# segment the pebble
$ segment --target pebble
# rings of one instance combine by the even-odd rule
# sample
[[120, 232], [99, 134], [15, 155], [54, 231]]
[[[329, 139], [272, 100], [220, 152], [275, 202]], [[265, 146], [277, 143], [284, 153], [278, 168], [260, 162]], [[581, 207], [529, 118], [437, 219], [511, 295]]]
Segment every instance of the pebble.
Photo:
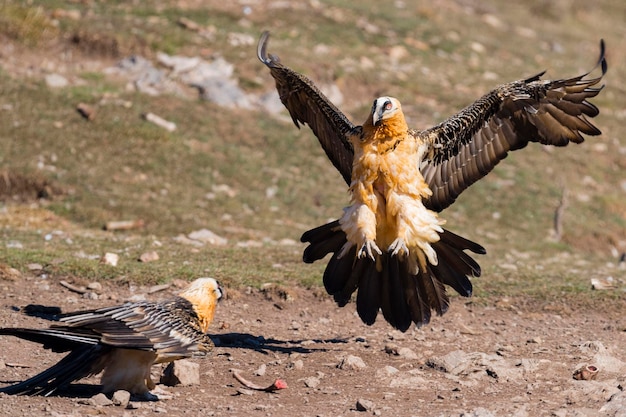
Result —
[[372, 401], [364, 399], [358, 399], [356, 402], [356, 410], [361, 412], [365, 411], [369, 411], [373, 410], [374, 406], [374, 404]]
[[287, 365], [287, 369], [302, 370], [304, 365], [302, 360], [301, 359], [297, 359]]
[[367, 366], [363, 360], [359, 357], [352, 355], [348, 355], [340, 361], [337, 367], [343, 370], [358, 370], [366, 368]]
[[317, 387], [320, 383], [320, 379], [316, 377], [311, 376], [303, 379], [304, 385], [309, 388], [313, 388]]
[[170, 363], [163, 372], [160, 381], [163, 384], [169, 386], [174, 386], [181, 385], [183, 386], [200, 385], [200, 366], [198, 363], [182, 359]]
[[130, 401], [130, 394], [128, 391], [122, 390], [118, 390], [113, 393], [112, 399], [111, 399], [114, 405], [119, 406], [123, 408], [126, 408]]
[[157, 252], [155, 251], [151, 251], [140, 254], [139, 261], [145, 263], [156, 261], [159, 260], [159, 256]]
[[207, 229], [199, 229], [201, 230], [194, 231], [188, 234], [187, 237], [192, 240], [198, 241], [202, 243], [219, 246], [227, 245], [228, 241], [227, 239], [222, 237]]
[[45, 82], [48, 87], [53, 88], [61, 88], [65, 87], [69, 85], [69, 81], [63, 76], [59, 74], [53, 73], [45, 76]]
[[106, 252], [108, 253], [105, 253], [101, 260], [101, 263], [107, 265], [113, 266], [117, 266], [119, 259], [119, 255], [118, 255], [114, 253]]
[[101, 393], [98, 394], [88, 399], [88, 404], [98, 407], [104, 406], [108, 406], [113, 405], [113, 402], [109, 399], [107, 398], [105, 394]]

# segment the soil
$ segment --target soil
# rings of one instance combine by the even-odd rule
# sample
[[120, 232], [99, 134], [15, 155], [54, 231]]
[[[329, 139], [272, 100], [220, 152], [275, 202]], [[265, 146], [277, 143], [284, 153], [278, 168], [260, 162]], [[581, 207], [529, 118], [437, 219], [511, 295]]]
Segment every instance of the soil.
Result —
[[[15, 416], [33, 414], [44, 416], [87, 415], [151, 415], [156, 413], [174, 416], [339, 416], [362, 415], [410, 416], [615, 416], [626, 403], [623, 390], [626, 385], [626, 319], [620, 311], [604, 311], [600, 305], [596, 311], [581, 311], [572, 305], [565, 311], [530, 311], [510, 300], [503, 300], [495, 306], [478, 306], [459, 298], [453, 299], [450, 310], [442, 317], [435, 317], [429, 325], [402, 333], [394, 330], [381, 318], [371, 327], [361, 323], [352, 304], [340, 309], [325, 295], [297, 288], [269, 288], [262, 291], [250, 290], [243, 293], [227, 289], [228, 298], [221, 302], [210, 332], [217, 347], [207, 357], [189, 359], [200, 364], [200, 384], [192, 386], [157, 387], [163, 398], [155, 402], [131, 401], [128, 407], [95, 405], [90, 398], [97, 391], [98, 377], [85, 378], [60, 395], [49, 397], [29, 397], [0, 395], [0, 416]], [[73, 293], [54, 278], [4, 273], [0, 285], [0, 319], [4, 326], [45, 327], [50, 322], [22, 314], [18, 308], [30, 303], [58, 306], [67, 311], [111, 305], [140, 297], [156, 300], [168, 297], [185, 283], [175, 281], [167, 290], [152, 293], [146, 288], [104, 283], [98, 295]], [[35, 344], [10, 337], [0, 337], [0, 383], [4, 385], [22, 380], [50, 366], [62, 357]], [[273, 393], [245, 389], [231, 374], [234, 368], [252, 382], [265, 387], [280, 377], [289, 387]], [[573, 374], [584, 365], [595, 365], [599, 370], [595, 380], [575, 380]], [[152, 378], [158, 380], [163, 368], [155, 365]]]

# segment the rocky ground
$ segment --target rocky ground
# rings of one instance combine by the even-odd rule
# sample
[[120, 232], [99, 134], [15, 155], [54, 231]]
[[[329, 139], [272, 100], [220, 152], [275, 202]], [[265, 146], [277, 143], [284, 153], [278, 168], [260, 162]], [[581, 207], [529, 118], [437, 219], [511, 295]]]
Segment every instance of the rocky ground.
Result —
[[[34, 414], [45, 416], [85, 415], [133, 415], [280, 416], [293, 415], [318, 416], [382, 415], [393, 416], [624, 416], [626, 408], [626, 331], [626, 321], [620, 311], [579, 311], [573, 306], [563, 311], [533, 311], [506, 299], [491, 307], [474, 305], [456, 297], [449, 312], [426, 327], [402, 333], [393, 330], [381, 319], [372, 327], [364, 326], [356, 316], [353, 304], [339, 309], [324, 295], [293, 288], [269, 287], [263, 291], [229, 292], [229, 297], [221, 303], [211, 330], [217, 347], [209, 357], [191, 359], [200, 365], [200, 384], [188, 386], [157, 386], [157, 392], [164, 398], [157, 402], [130, 401], [126, 406], [115, 405], [103, 397], [93, 397], [97, 377], [86, 379], [62, 395], [46, 398], [11, 397], [0, 393], [0, 414], [10, 416]], [[185, 283], [175, 281], [169, 288], [152, 292], [150, 288], [105, 284], [81, 295], [66, 288], [57, 280], [23, 275], [0, 281], [0, 319], [4, 326], [48, 326], [44, 320], [23, 315], [16, 309], [29, 303], [54, 304], [68, 311], [114, 304], [128, 300], [165, 298]], [[39, 345], [3, 336], [0, 340], [0, 382], [6, 384], [26, 378], [53, 364], [60, 356], [44, 350]], [[248, 390], [233, 377], [233, 369], [257, 385], [267, 386], [280, 377], [289, 388], [272, 393]], [[578, 380], [573, 377], [576, 370], [588, 364], [599, 369], [594, 380]], [[154, 379], [158, 380], [163, 369], [154, 367]]]

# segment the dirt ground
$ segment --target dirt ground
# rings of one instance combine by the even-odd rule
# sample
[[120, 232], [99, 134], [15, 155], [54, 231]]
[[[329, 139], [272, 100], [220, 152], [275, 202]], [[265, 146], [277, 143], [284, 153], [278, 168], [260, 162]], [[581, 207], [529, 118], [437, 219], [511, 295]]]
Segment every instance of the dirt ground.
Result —
[[[339, 416], [362, 415], [402, 416], [624, 416], [626, 376], [626, 320], [620, 311], [577, 311], [526, 311], [505, 300], [493, 307], [477, 306], [455, 297], [448, 314], [434, 319], [429, 326], [402, 333], [391, 329], [381, 318], [371, 327], [362, 324], [355, 313], [354, 304], [339, 309], [327, 296], [296, 289], [269, 289], [265, 291], [231, 292], [220, 305], [211, 330], [217, 347], [208, 357], [191, 359], [200, 364], [200, 386], [156, 387], [167, 392], [168, 398], [155, 402], [131, 402], [127, 408], [113, 405], [97, 406], [90, 400], [97, 377], [87, 378], [63, 395], [46, 398], [0, 395], [0, 415], [12, 416], [34, 414], [43, 416], [112, 415], [138, 416], [151, 414], [222, 416]], [[176, 284], [165, 290], [152, 293], [146, 288], [105, 284], [98, 296], [85, 297], [70, 291], [53, 279], [25, 275], [0, 281], [0, 319], [4, 326], [48, 326], [46, 320], [21, 315], [17, 308], [30, 303], [59, 306], [68, 311], [115, 304], [140, 297], [156, 300], [168, 297], [178, 289]], [[0, 382], [4, 385], [27, 378], [56, 362], [62, 356], [44, 350], [38, 345], [11, 337], [0, 337]], [[269, 385], [277, 378], [284, 379], [289, 388], [273, 393], [246, 390], [232, 375], [233, 368], [258, 385]], [[573, 371], [589, 363], [600, 369], [595, 380], [574, 380]], [[153, 379], [158, 379], [162, 369], [155, 366]]]

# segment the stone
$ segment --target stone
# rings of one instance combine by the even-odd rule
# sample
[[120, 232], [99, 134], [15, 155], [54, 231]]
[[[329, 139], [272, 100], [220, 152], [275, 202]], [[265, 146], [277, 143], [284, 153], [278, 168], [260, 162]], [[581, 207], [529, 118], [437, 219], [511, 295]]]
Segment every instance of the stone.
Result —
[[303, 379], [303, 381], [306, 387], [310, 388], [314, 388], [318, 386], [320, 383], [320, 379], [316, 377], [311, 376]]
[[200, 242], [218, 246], [222, 246], [227, 244], [228, 240], [224, 238], [219, 236], [213, 232], [207, 229], [199, 229], [201, 230], [194, 231], [188, 234], [187, 238]]
[[359, 357], [352, 355], [348, 355], [340, 361], [337, 367], [343, 370], [358, 370], [366, 368], [367, 366], [363, 360]]
[[155, 251], [149, 251], [151, 252], [146, 252], [141, 255], [140, 254], [139, 261], [145, 263], [156, 261], [159, 260], [159, 256], [157, 252]]
[[112, 253], [106, 252], [108, 253], [105, 253], [101, 260], [101, 263], [107, 265], [113, 266], [113, 267], [117, 266], [119, 259], [119, 255]]
[[113, 405], [113, 402], [109, 399], [107, 398], [105, 394], [101, 393], [100, 393], [88, 399], [89, 404], [97, 407], [108, 406]]
[[372, 401], [364, 399], [358, 399], [356, 403], [356, 410], [361, 412], [366, 411], [372, 411], [374, 407], [374, 403]]
[[180, 385], [185, 386], [196, 385], [200, 385], [200, 364], [187, 360], [181, 360], [183, 359], [169, 363], [163, 373], [160, 380], [161, 383], [168, 386], [175, 386]]
[[59, 74], [54, 73], [52, 74], [47, 74], [45, 77], [45, 82], [48, 87], [53, 88], [61, 88], [65, 87], [69, 85], [69, 81], [63, 76]]
[[265, 375], [267, 366], [265, 364], [261, 364], [258, 369], [254, 372], [254, 375], [259, 376], [261, 376]]
[[604, 416], [617, 417], [626, 417], [626, 392], [622, 391], [621, 392], [614, 394], [606, 404], [601, 408], [600, 407], [600, 411]]
[[470, 361], [467, 354], [461, 350], [455, 350], [442, 357], [433, 357], [426, 360], [426, 365], [437, 370], [447, 373], [458, 374], [467, 367]]
[[123, 408], [127, 407], [130, 401], [131, 396], [129, 392], [124, 390], [118, 390], [113, 393], [112, 398], [113, 399], [111, 399], [114, 405], [119, 406]]

